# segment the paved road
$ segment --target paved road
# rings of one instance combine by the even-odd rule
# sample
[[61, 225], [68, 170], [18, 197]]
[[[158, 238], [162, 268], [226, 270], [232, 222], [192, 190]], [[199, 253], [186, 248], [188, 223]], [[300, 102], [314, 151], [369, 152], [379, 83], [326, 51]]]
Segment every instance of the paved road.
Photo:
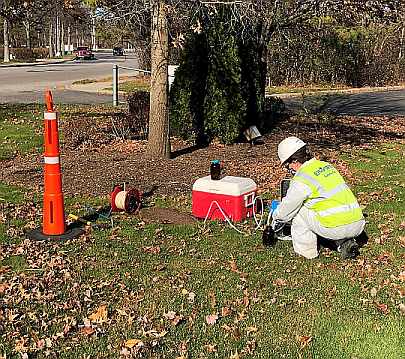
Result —
[[[114, 57], [108, 53], [97, 53], [95, 61], [71, 61], [63, 64], [26, 66], [22, 67], [0, 67], [0, 103], [43, 103], [44, 89], [52, 89], [55, 103], [90, 104], [111, 103], [112, 95], [104, 95], [93, 92], [80, 92], [71, 87], [71, 82], [83, 79], [98, 79], [112, 76], [112, 65], [116, 63], [121, 66], [137, 68], [139, 64], [133, 54], [125, 58], [121, 57]], [[332, 95], [324, 95], [321, 102], [318, 97], [306, 97], [304, 103], [306, 108], [324, 111], [331, 111], [337, 114], [362, 115], [400, 115], [405, 116], [405, 90]], [[296, 112], [303, 108], [303, 100], [299, 98], [283, 98], [289, 111]], [[121, 70], [120, 74], [129, 74], [129, 70]]]
[[398, 115], [405, 116], [405, 89], [401, 90], [362, 93], [344, 94], [324, 95], [320, 97], [306, 97], [304, 101], [300, 98], [288, 98], [282, 99], [286, 104], [288, 110], [292, 112], [297, 112], [303, 109], [303, 106], [313, 111], [329, 111], [341, 115]]
[[[121, 66], [138, 68], [138, 62], [134, 55], [131, 54], [125, 57], [114, 57], [108, 53], [96, 53], [96, 60], [70, 61], [65, 63], [53, 64], [46, 64], [17, 67], [0, 67], [0, 103], [43, 103], [44, 90], [51, 89], [56, 103], [111, 103], [111, 96], [94, 93], [87, 93], [75, 91], [71, 89], [72, 82], [83, 79], [98, 79], [112, 76], [112, 65], [115, 63]], [[131, 74], [130, 70], [120, 70], [120, 74]]]

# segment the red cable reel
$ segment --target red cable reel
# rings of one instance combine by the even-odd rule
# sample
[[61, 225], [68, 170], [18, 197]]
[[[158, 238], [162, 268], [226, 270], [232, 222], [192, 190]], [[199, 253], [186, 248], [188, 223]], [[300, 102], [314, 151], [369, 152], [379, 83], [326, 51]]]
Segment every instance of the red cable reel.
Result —
[[110, 195], [110, 199], [111, 209], [114, 212], [120, 212], [124, 211], [130, 214], [135, 212], [140, 209], [141, 205], [141, 192], [136, 189], [131, 189], [127, 190], [119, 185], [115, 185]]

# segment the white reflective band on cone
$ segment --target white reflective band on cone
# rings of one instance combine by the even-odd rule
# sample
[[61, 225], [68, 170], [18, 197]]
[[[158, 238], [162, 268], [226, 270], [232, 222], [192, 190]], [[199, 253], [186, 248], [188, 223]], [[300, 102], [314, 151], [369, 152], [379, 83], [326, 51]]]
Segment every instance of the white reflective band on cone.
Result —
[[53, 157], [44, 156], [44, 163], [47, 164], [58, 164], [60, 161], [59, 156]]
[[56, 120], [57, 118], [57, 113], [55, 112], [44, 112], [44, 119], [47, 120]]

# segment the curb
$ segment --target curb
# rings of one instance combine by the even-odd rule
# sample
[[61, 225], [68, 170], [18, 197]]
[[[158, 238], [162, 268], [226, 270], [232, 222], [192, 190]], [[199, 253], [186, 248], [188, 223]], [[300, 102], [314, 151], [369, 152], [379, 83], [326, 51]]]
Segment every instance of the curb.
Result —
[[57, 61], [58, 60], [52, 61], [41, 61], [30, 63], [16, 63], [4, 64], [0, 64], [0, 68], [22, 67], [34, 66], [43, 65], [61, 64], [64, 63], [71, 61], [73, 61], [73, 59], [65, 59], [67, 60], [63, 60]]

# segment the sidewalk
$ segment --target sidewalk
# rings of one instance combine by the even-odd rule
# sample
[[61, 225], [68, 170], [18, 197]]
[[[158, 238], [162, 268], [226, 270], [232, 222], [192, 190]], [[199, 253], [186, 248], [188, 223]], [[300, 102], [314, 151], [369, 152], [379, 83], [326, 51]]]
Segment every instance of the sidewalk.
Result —
[[[113, 91], [112, 92], [112, 80], [109, 81], [95, 82], [94, 82], [86, 84], [71, 84], [67, 86], [65, 87], [70, 90], [77, 91], [95, 93], [99, 94], [112, 95]], [[118, 91], [119, 94], [125, 96], [127, 93], [123, 91]], [[122, 80], [120, 80], [119, 83], [122, 83], [128, 80], [126, 79]]]
[[111, 87], [112, 87], [112, 81], [105, 81], [101, 82], [96, 82], [85, 84], [71, 84], [65, 87], [67, 88], [74, 91], [88, 92], [92, 93], [107, 94], [112, 94], [112, 90], [106, 90], [106, 88]]
[[[288, 93], [266, 94], [266, 97], [292, 98], [306, 96], [328, 95], [341, 94], [370, 93], [375, 92], [396, 91], [405, 89], [405, 84], [403, 85], [394, 86], [376, 87], [348, 88], [349, 89], [337, 89], [314, 91], [307, 91], [303, 90], [302, 92]], [[68, 86], [69, 89], [77, 91], [96, 93], [103, 94], [112, 94], [112, 90], [105, 89], [112, 87], [112, 81], [104, 81], [102, 82], [97, 82], [85, 84], [72, 84]], [[127, 81], [127, 79], [118, 81], [121, 83]], [[125, 92], [119, 91], [120, 94], [125, 94]]]
[[18, 67], [31, 66], [44, 65], [65, 63], [73, 60], [73, 58], [65, 58], [63, 59], [39, 59], [35, 62], [28, 63], [20, 62], [0, 63], [0, 68]]

